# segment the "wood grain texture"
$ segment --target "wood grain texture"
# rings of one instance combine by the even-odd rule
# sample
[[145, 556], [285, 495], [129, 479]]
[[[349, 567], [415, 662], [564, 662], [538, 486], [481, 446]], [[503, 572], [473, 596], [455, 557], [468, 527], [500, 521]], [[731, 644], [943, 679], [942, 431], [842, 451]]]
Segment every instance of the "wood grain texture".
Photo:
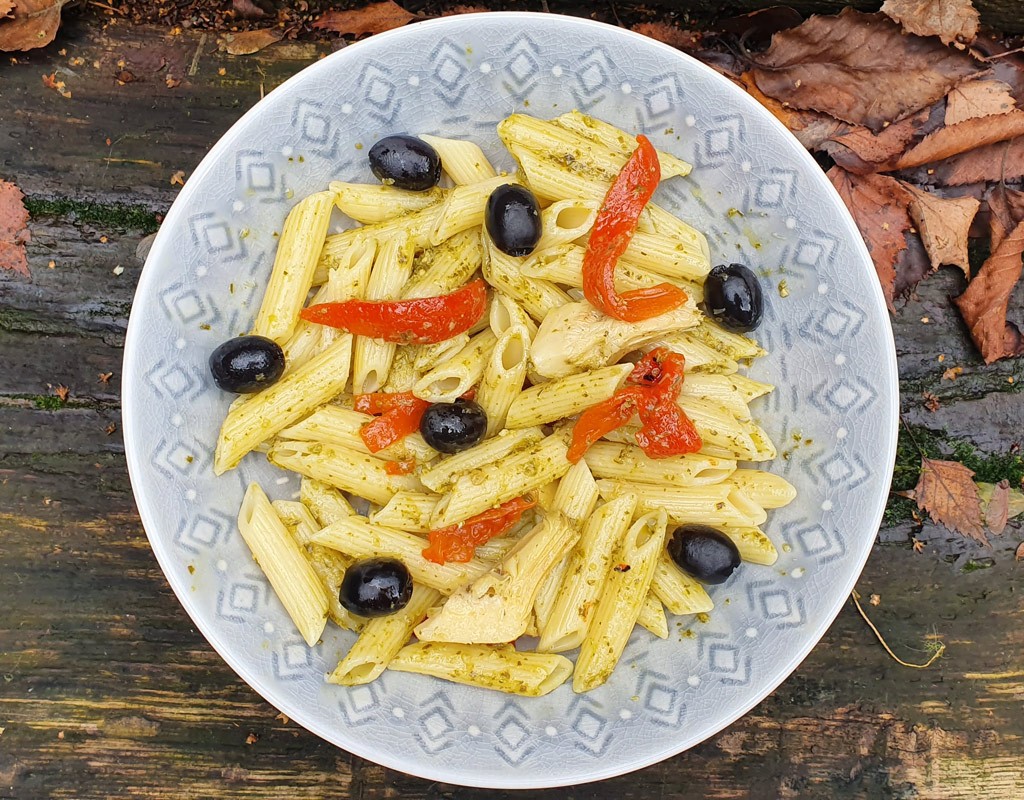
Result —
[[[919, 530], [909, 522], [883, 529], [858, 589], [881, 600], [868, 611], [899, 654], [924, 661], [923, 638], [934, 633], [947, 644], [946, 654], [930, 671], [907, 670], [890, 661], [849, 605], [797, 672], [750, 714], [698, 748], [633, 775], [567, 790], [486, 793], [418, 780], [357, 759], [287, 722], [237, 678], [192, 626], [156, 565], [136, 513], [125, 468], [119, 428], [120, 350], [139, 268], [134, 249], [146, 232], [109, 204], [122, 203], [164, 213], [177, 191], [168, 178], [177, 168], [189, 172], [216, 139], [260, 94], [319, 55], [312, 45], [280, 46], [245, 60], [220, 56], [197, 34], [167, 37], [162, 31], [70, 28], [55, 47], [0, 67], [0, 175], [19, 184], [33, 198], [97, 202], [111, 213], [36, 215], [31, 222], [30, 282], [0, 274], [0, 682], [0, 798], [361, 798], [683, 798], [909, 798], [1012, 800], [1024, 796], [1024, 572], [1011, 551], [1024, 536], [1016, 520], [986, 553], [930, 523]], [[944, 269], [894, 318], [907, 423], [969, 443], [983, 454], [1003, 454], [1024, 428], [1024, 400], [1013, 387], [1024, 382], [1024, 359], [985, 366], [974, 351], [946, 297], [960, 291], [956, 272]], [[153, 52], [184, 70], [189, 85], [166, 90], [162, 78], [118, 86], [110, 67], [119, 58], [149, 59]], [[39, 77], [74, 58], [81, 58], [70, 102], [42, 86]], [[924, 390], [941, 396], [939, 412], [928, 412], [919, 402]], [[53, 409], [51, 387], [69, 386], [68, 403]], [[990, 568], [963, 573], [963, 558], [988, 559]], [[954, 383], [940, 377], [954, 363], [966, 370]], [[924, 554], [910, 549], [911, 534], [926, 542]]]

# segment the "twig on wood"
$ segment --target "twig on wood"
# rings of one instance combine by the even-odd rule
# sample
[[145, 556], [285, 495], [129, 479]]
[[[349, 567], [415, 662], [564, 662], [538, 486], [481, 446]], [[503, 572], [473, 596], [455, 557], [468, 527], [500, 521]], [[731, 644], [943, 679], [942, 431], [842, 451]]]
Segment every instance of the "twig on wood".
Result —
[[202, 51], [207, 39], [207, 35], [204, 31], [201, 36], [187, 72], [188, 76], [196, 76], [198, 69], [199, 61], [202, 54]]
[[860, 595], [855, 589], [850, 596], [854, 604], [860, 615], [872, 631], [887, 653], [891, 658], [904, 667], [919, 669], [925, 669], [931, 666], [944, 652], [945, 648], [945, 644], [940, 642], [930, 658], [923, 664], [916, 664], [907, 662], [898, 657], [889, 646], [878, 629], [872, 622], [862, 607], [859, 601]]

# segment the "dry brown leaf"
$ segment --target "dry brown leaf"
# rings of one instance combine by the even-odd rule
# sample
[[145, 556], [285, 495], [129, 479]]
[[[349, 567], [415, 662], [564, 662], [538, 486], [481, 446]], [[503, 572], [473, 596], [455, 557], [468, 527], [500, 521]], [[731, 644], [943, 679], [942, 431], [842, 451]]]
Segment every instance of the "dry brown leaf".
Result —
[[29, 214], [23, 203], [24, 195], [15, 184], [0, 180], [0, 270], [11, 270], [26, 277], [30, 277], [25, 247], [31, 238], [28, 229]]
[[982, 266], [963, 294], [954, 299], [986, 363], [991, 363], [1002, 358], [1024, 355], [1024, 338], [1014, 324], [1006, 319], [1010, 296], [1022, 270], [1021, 254], [1024, 250], [1024, 222], [1021, 222], [1002, 240]]
[[446, 8], [440, 12], [440, 16], [450, 16], [477, 13], [489, 12], [492, 10], [484, 6], [467, 4], [461, 4]]
[[893, 303], [896, 277], [895, 264], [900, 252], [907, 247], [905, 233], [910, 227], [908, 207], [912, 197], [897, 180], [888, 176], [872, 174], [861, 176], [853, 175], [838, 167], [833, 167], [827, 174], [853, 216], [869, 250], [889, 308], [894, 311]]
[[98, 381], [103, 384], [107, 384], [113, 375], [113, 372], [106, 372], [104, 373], [98, 373]]
[[232, 0], [232, 8], [238, 17], [244, 19], [256, 19], [266, 16], [266, 12], [250, 0]]
[[184, 186], [186, 174], [183, 170], [176, 170], [172, 175], [169, 182], [171, 186]]
[[[1008, 499], [1007, 518], [1012, 519], [1024, 513], [1024, 492], [1018, 489], [1010, 489], [1008, 492]], [[979, 496], [983, 506], [985, 509], [991, 501], [997, 487], [996, 484], [982, 482], [978, 482]]]
[[0, 51], [8, 52], [29, 50], [43, 47], [52, 42], [59, 28], [62, 8], [70, 0], [15, 0], [13, 7], [14, 12], [13, 19], [0, 20]]
[[914, 552], [919, 553], [924, 552], [925, 547], [925, 543], [913, 536], [912, 541], [912, 545]]
[[795, 108], [822, 111], [842, 120], [877, 130], [937, 101], [962, 80], [980, 71], [969, 55], [945, 48], [938, 41], [904, 35], [896, 24], [883, 15], [863, 13], [847, 9], [836, 16], [815, 16], [793, 29], [776, 34], [769, 49], [759, 57], [754, 77], [759, 88], [766, 94]]
[[924, 36], [938, 36], [944, 44], [948, 45], [954, 42], [972, 43], [977, 35], [980, 17], [972, 4], [972, 0], [885, 0], [881, 8], [882, 12], [901, 24], [906, 32]]
[[944, 380], [955, 381], [964, 371], [962, 366], [947, 368], [943, 373], [941, 379]]
[[683, 29], [671, 24], [663, 22], [648, 22], [634, 25], [631, 29], [636, 32], [679, 49], [692, 49], [701, 43], [701, 34]]
[[281, 40], [284, 35], [284, 30], [279, 28], [268, 28], [242, 32], [225, 34], [219, 41], [220, 49], [232, 55], [247, 55], [255, 53]]
[[996, 250], [1003, 240], [1024, 218], [1024, 192], [1010, 189], [1000, 184], [990, 189], [985, 198], [989, 213], [990, 250]]
[[1015, 110], [1007, 114], [969, 119], [951, 126], [942, 128], [926, 137], [919, 143], [909, 150], [892, 165], [892, 169], [905, 169], [946, 159], [985, 146], [1015, 138], [1024, 135], [1024, 111]]
[[1009, 498], [1010, 492], [1008, 480], [1003, 479], [995, 486], [985, 512], [985, 524], [993, 534], [1000, 535], [1005, 528], [1009, 518]]
[[1018, 546], [1015, 552], [1015, 560], [1019, 561], [1024, 560], [1024, 542], [1021, 542]]
[[977, 485], [972, 481], [973, 471], [958, 462], [932, 459], [922, 457], [920, 478], [914, 490], [914, 499], [921, 510], [928, 512], [933, 520], [955, 532], [985, 545], [989, 544], [982, 527], [982, 516]]
[[850, 131], [850, 126], [826, 114], [814, 111], [799, 110], [787, 107], [778, 101], [764, 94], [757, 86], [750, 71], [739, 75], [738, 82], [749, 94], [766, 108], [789, 129], [805, 148], [814, 150], [831, 137]]
[[961, 186], [985, 182], [1013, 180], [1024, 176], [1024, 137], [1018, 137], [1005, 142], [1001, 142], [972, 150], [944, 161], [930, 165], [927, 176], [930, 182], [947, 186]]
[[899, 156], [929, 118], [929, 111], [923, 110], [894, 124], [887, 126], [877, 133], [863, 126], [858, 126], [839, 132], [823, 143], [821, 149], [828, 153], [836, 163], [848, 171], [861, 174], [878, 171], [881, 166]]
[[921, 395], [924, 401], [924, 407], [929, 411], [933, 413], [938, 411], [940, 407], [940, 399], [933, 393], [929, 392], [925, 392]]
[[970, 273], [968, 250], [968, 235], [971, 224], [981, 204], [974, 197], [943, 198], [916, 188], [904, 182], [904, 187], [914, 196], [909, 207], [910, 215], [920, 234], [933, 271], [943, 264], [958, 265], [968, 278]]
[[342, 34], [355, 36], [370, 35], [401, 27], [418, 16], [407, 11], [392, 0], [385, 0], [364, 7], [347, 10], [331, 10], [324, 13], [313, 23], [313, 27], [319, 30], [327, 30]]
[[6, 18], [10, 15], [14, 8], [15, 4], [14, 0], [0, 0], [0, 19]]
[[1011, 92], [1011, 87], [1002, 81], [994, 80], [977, 80], [964, 83], [948, 93], [944, 124], [950, 126], [966, 120], [1010, 113], [1017, 106]]
[[869, 603], [873, 606], [878, 606], [881, 601], [880, 595], [872, 593], [869, 597]]
[[54, 395], [58, 397], [62, 402], [66, 402], [68, 398], [69, 394], [69, 387], [61, 384], [54, 388]]

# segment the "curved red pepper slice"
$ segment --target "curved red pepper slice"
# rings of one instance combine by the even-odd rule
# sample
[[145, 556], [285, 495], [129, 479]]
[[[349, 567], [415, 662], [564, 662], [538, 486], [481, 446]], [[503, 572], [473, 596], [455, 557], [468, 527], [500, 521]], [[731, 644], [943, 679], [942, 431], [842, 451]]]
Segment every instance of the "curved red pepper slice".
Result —
[[470, 329], [484, 314], [486, 307], [486, 282], [478, 279], [447, 295], [396, 301], [378, 301], [350, 300], [311, 306], [301, 311], [301, 319], [342, 329], [357, 335], [367, 336], [401, 344], [430, 344], [447, 340]]
[[356, 396], [354, 404], [355, 410], [365, 413], [382, 415], [362, 426], [360, 436], [371, 453], [376, 453], [418, 430], [423, 415], [430, 403], [415, 397], [410, 391], [401, 393], [370, 393]]
[[655, 148], [645, 136], [639, 134], [637, 147], [611, 186], [599, 211], [588, 242], [583, 264], [583, 288], [586, 299], [596, 308], [617, 319], [633, 322], [644, 320], [673, 310], [686, 302], [688, 296], [680, 288], [667, 283], [617, 294], [614, 283], [614, 273], [617, 262], [632, 240], [641, 212], [653, 194], [660, 179], [660, 166]]
[[566, 458], [575, 465], [593, 444], [607, 434], [625, 424], [637, 413], [643, 398], [639, 387], [625, 387], [610, 398], [587, 409], [581, 413], [573, 429], [572, 439]]
[[502, 534], [518, 523], [523, 513], [537, 504], [534, 500], [521, 497], [509, 501], [496, 508], [488, 510], [459, 524], [428, 532], [429, 544], [422, 552], [423, 558], [442, 565], [448, 561], [465, 562], [472, 560], [476, 547]]
[[598, 439], [627, 423], [635, 413], [641, 418], [641, 428], [635, 435], [636, 442], [648, 457], [659, 458], [696, 452], [702, 448], [702, 440], [693, 423], [677, 403], [684, 379], [685, 358], [664, 348], [656, 348], [644, 356], [637, 364], [627, 380], [628, 385], [619, 390], [613, 397], [584, 411], [576, 421], [567, 458], [575, 464]]

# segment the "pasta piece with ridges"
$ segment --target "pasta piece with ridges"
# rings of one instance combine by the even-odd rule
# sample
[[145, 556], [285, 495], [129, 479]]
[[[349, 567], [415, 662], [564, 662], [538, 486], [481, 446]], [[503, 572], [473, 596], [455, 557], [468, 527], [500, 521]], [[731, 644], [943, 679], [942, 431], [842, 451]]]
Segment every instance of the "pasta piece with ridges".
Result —
[[257, 563], [263, 571], [280, 601], [307, 644], [311, 647], [318, 641], [325, 627], [328, 615], [328, 601], [325, 589], [297, 543], [275, 511], [263, 490], [253, 482], [244, 496], [238, 517], [239, 530]]
[[566, 681], [573, 669], [573, 663], [563, 656], [518, 651], [512, 646], [475, 645], [420, 642], [408, 645], [399, 652], [389, 665], [390, 670], [423, 674], [454, 682], [530, 697], [538, 697], [548, 694]]

